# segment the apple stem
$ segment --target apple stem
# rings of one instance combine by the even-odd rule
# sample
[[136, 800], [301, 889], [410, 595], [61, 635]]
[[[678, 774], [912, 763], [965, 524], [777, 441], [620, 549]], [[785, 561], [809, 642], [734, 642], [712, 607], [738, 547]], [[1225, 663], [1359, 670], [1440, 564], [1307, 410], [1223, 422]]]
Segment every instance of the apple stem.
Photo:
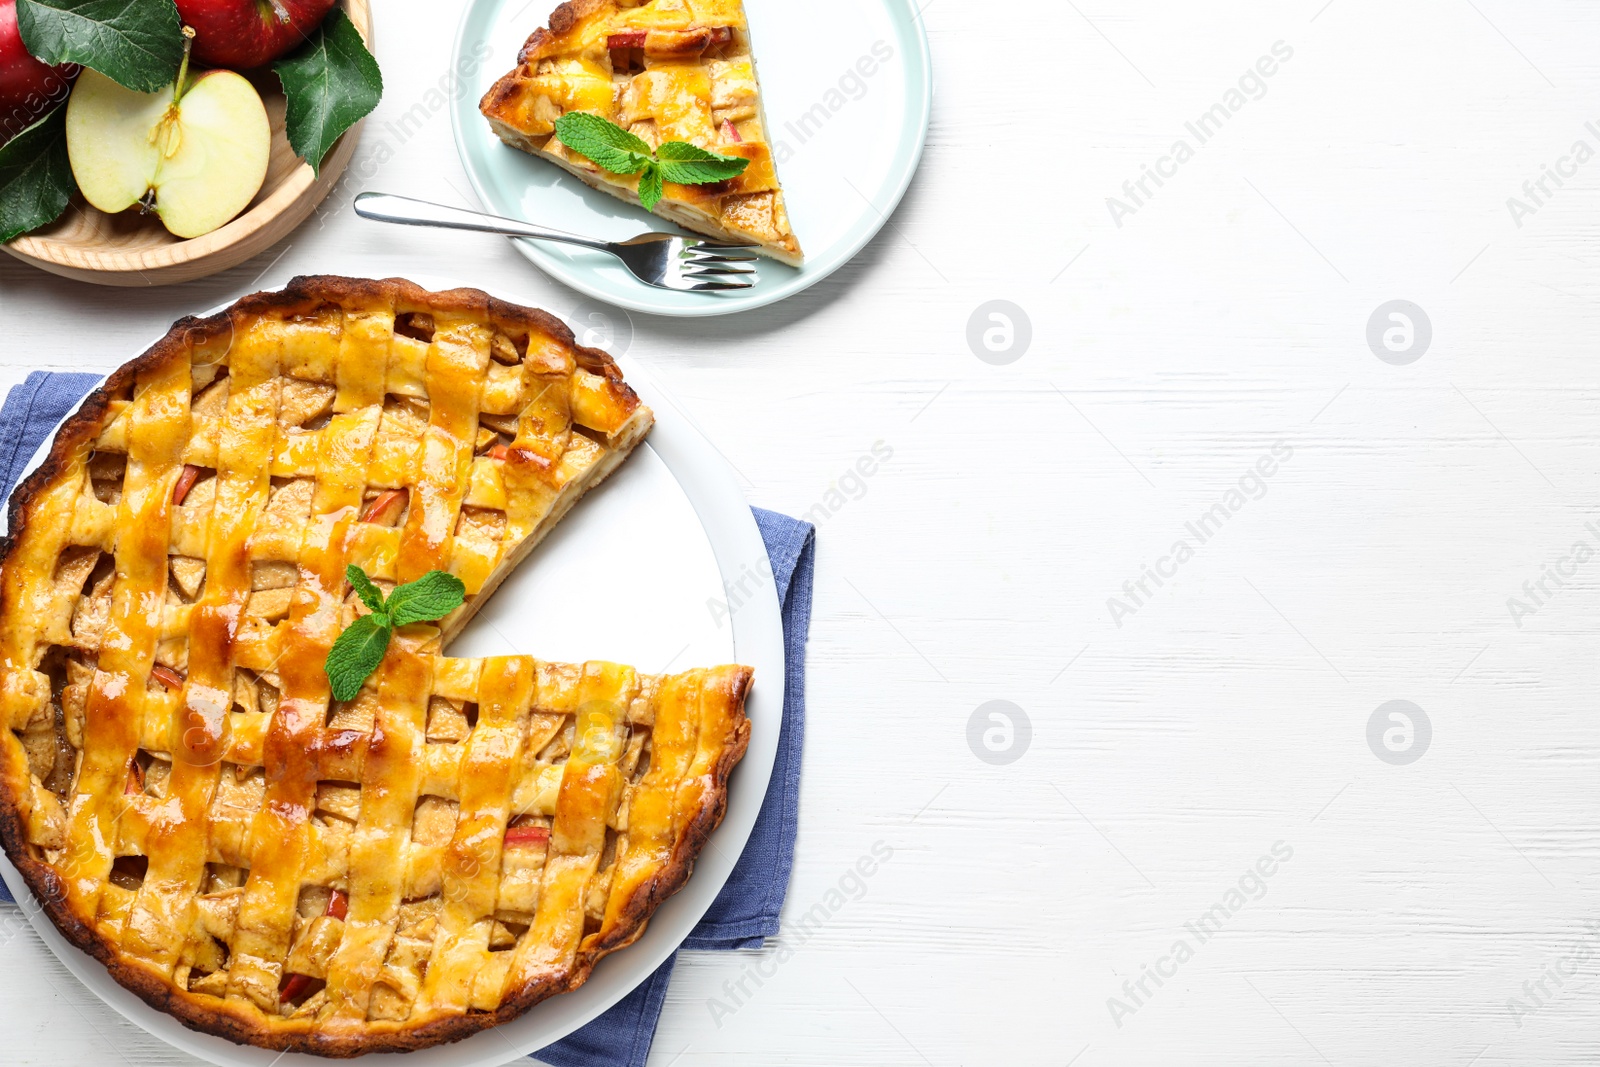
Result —
[[174, 106], [184, 94], [191, 54], [196, 32], [191, 26], [183, 25], [182, 32], [184, 39], [182, 57], [174, 91]]
[[181, 142], [181, 131], [179, 126], [180, 102], [185, 93], [192, 48], [196, 33], [192, 27], [184, 24], [182, 31], [184, 40], [182, 58], [174, 87], [174, 96], [161, 119], [150, 132], [150, 143], [159, 145], [164, 158], [172, 158], [177, 152]]

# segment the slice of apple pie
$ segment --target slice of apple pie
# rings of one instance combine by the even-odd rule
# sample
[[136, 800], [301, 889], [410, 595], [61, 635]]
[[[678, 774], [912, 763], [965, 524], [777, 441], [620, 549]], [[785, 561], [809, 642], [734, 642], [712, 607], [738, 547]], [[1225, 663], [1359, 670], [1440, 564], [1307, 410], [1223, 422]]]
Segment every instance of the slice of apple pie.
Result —
[[[628, 455], [653, 422], [608, 355], [579, 346], [558, 320], [466, 289], [432, 294], [406, 282], [305, 277], [205, 319], [184, 319], [146, 354], [112, 374], [59, 431], [45, 463], [14, 492], [0, 575], [0, 809], [0, 839], [52, 921], [126, 987], [191, 1027], [262, 1047], [340, 1056], [415, 1049], [469, 1035], [583, 983], [598, 959], [636, 940], [658, 905], [680, 887], [725, 809], [728, 776], [747, 746], [749, 669], [731, 665], [656, 677], [611, 663], [556, 664], [525, 657], [447, 659], [441, 645], [570, 506]], [[333, 643], [364, 611], [345, 574], [353, 563], [385, 590], [440, 569], [460, 578], [467, 600], [438, 624], [399, 625], [380, 664], [350, 700], [333, 700], [324, 664]]]
[[735, 243], [752, 243], [774, 258], [797, 267], [804, 258], [790, 224], [769, 140], [742, 0], [570, 0], [554, 10], [547, 27], [536, 30], [520, 50], [517, 67], [499, 80], [482, 99], [480, 107], [496, 134], [509, 145], [558, 164], [596, 188], [633, 203], [640, 203], [638, 175], [612, 173], [565, 146], [555, 134], [557, 121], [568, 112], [590, 112], [622, 127], [653, 147], [676, 140], [719, 154], [750, 160], [741, 175], [713, 184], [666, 184], [655, 212], [690, 230]]

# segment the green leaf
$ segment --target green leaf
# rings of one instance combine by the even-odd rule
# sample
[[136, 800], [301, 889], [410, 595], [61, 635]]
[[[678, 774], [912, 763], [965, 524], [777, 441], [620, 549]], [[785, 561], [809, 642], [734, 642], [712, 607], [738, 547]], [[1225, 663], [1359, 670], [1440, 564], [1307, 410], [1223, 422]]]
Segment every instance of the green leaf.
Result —
[[653, 210], [664, 194], [662, 164], [652, 161], [647, 166], [641, 176], [638, 191], [642, 205], [648, 210]]
[[665, 180], [680, 184], [703, 184], [728, 180], [741, 174], [751, 162], [746, 158], [720, 155], [686, 142], [670, 141], [662, 144], [657, 151]]
[[77, 63], [94, 69], [136, 92], [153, 92], [174, 82], [184, 51], [179, 14], [173, 0], [16, 0], [17, 24], [28, 52], [48, 64]]
[[645, 141], [603, 117], [585, 112], [570, 112], [560, 117], [555, 124], [557, 137], [568, 148], [585, 156], [603, 169], [618, 174], [640, 174], [639, 193], [641, 202], [647, 210], [653, 210], [663, 196], [665, 181], [683, 184], [704, 184], [726, 180], [741, 174], [750, 162], [747, 158], [721, 155], [686, 142], [676, 141], [666, 142], [653, 152]]
[[396, 587], [388, 598], [386, 610], [396, 627], [439, 619], [464, 603], [465, 587], [460, 579], [446, 572], [434, 570], [413, 581]]
[[723, 181], [736, 177], [744, 171], [750, 160], [741, 158], [736, 161], [713, 160], [680, 162], [664, 160], [661, 164], [664, 180], [680, 184], [696, 185]]
[[69, 161], [65, 132], [66, 105], [62, 104], [0, 147], [0, 244], [54, 221], [66, 210], [71, 195], [76, 188]]
[[325, 156], [342, 134], [375, 109], [383, 94], [383, 79], [377, 64], [343, 9], [335, 7], [302, 49], [273, 65], [287, 96], [287, 132], [292, 149], [318, 171]]
[[360, 567], [352, 564], [347, 566], [346, 575], [347, 580], [363, 603], [374, 613], [385, 611], [383, 594]]
[[630, 152], [619, 152], [608, 147], [596, 146], [593, 154], [583, 153], [586, 157], [603, 169], [616, 174], [635, 174], [645, 168], [651, 161], [648, 156]]
[[325, 671], [329, 679], [332, 695], [336, 700], [347, 701], [355, 698], [365, 681], [381, 664], [391, 636], [391, 631], [386, 614], [377, 613], [357, 618], [336, 640], [325, 661]]
[[657, 157], [663, 161], [684, 162], [717, 160], [731, 162], [747, 163], [749, 161], [741, 157], [725, 156], [684, 141], [668, 141], [660, 144], [656, 152]]
[[605, 170], [619, 174], [634, 174], [644, 169], [651, 159], [651, 148], [642, 139], [600, 116], [584, 112], [569, 112], [558, 119], [555, 125], [558, 139], [568, 148], [585, 156]]

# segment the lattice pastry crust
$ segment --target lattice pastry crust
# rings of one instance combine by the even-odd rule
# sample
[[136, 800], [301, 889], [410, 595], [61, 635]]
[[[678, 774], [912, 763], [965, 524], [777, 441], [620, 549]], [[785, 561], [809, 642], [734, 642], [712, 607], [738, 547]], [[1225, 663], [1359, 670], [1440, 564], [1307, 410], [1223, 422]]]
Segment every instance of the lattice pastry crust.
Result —
[[[114, 374], [61, 429], [43, 466], [14, 492], [0, 576], [0, 795], [0, 840], [59, 929], [143, 999], [193, 1027], [245, 1043], [336, 1056], [414, 1049], [467, 1036], [583, 983], [599, 958], [636, 940], [657, 906], [686, 882], [694, 859], [725, 811], [727, 777], [747, 746], [749, 668], [728, 666], [653, 677], [610, 663], [553, 664], [526, 657], [447, 659], [439, 650], [488, 593], [586, 490], [612, 470], [650, 429], [651, 417], [605, 353], [579, 347], [557, 319], [468, 290], [431, 294], [411, 284], [319, 277], [245, 299], [210, 319], [183, 319], [152, 349]], [[446, 568], [466, 583], [468, 603], [445, 621], [398, 630], [383, 664], [353, 701], [331, 702], [322, 662], [336, 635], [363, 610], [342, 577], [352, 561], [387, 586]]]
[[547, 28], [537, 29], [520, 50], [517, 67], [499, 80], [479, 104], [495, 133], [509, 145], [558, 164], [592, 186], [637, 205], [638, 176], [611, 174], [570, 150], [553, 136], [556, 120], [569, 111], [593, 112], [631, 131], [653, 146], [672, 139], [751, 160], [742, 175], [710, 186], [668, 184], [655, 212], [695, 232], [735, 242], [752, 242], [778, 260], [798, 267], [804, 256], [790, 225], [768, 133], [742, 0], [570, 0], [553, 11]]

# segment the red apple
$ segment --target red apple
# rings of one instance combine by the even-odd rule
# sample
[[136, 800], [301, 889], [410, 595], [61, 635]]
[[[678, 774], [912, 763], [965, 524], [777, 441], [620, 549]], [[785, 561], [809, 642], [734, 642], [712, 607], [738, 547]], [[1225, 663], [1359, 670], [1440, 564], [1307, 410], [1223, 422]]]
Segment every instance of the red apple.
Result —
[[198, 64], [235, 70], [246, 70], [264, 65], [299, 47], [324, 19], [337, 0], [176, 0], [181, 20], [196, 31], [193, 58]]
[[79, 68], [73, 64], [52, 68], [29, 54], [21, 39], [14, 0], [0, 0], [0, 143], [29, 126], [54, 105], [65, 100]]

